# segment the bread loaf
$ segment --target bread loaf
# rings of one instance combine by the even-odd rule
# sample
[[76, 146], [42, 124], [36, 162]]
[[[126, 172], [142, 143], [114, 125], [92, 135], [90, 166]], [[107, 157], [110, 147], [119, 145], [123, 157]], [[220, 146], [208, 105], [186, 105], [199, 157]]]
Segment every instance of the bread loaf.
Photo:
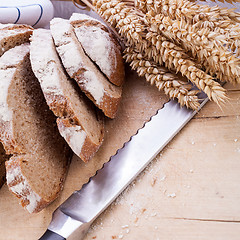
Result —
[[124, 79], [124, 66], [123, 59], [121, 53], [121, 49], [119, 44], [113, 35], [109, 32], [108, 28], [99, 21], [87, 15], [78, 13], [74, 13], [70, 19], [71, 23], [74, 27], [75, 33], [85, 52], [88, 56], [100, 69], [105, 75], [109, 81], [118, 86], [122, 86]]
[[51, 31], [56, 47], [58, 53], [67, 72], [71, 78], [74, 78], [82, 90], [94, 103], [98, 108], [100, 108], [107, 117], [114, 118], [116, 115], [122, 92], [122, 88], [116, 86], [109, 82], [106, 78], [86, 55], [75, 35], [73, 28], [69, 20], [59, 19], [61, 18], [56, 18], [51, 21], [50, 26]]
[[39, 211], [45, 207], [55, 199], [59, 194], [63, 186], [69, 163], [70, 150], [64, 140], [57, 131], [56, 118], [47, 106], [38, 81], [35, 77], [32, 71], [29, 56], [29, 43], [12, 48], [3, 54], [0, 59], [0, 86], [1, 90], [0, 105], [0, 139], [7, 153], [12, 155], [9, 161], [6, 162], [6, 172], [7, 184], [11, 192], [15, 194], [20, 199], [21, 203], [30, 213]]
[[32, 33], [33, 28], [27, 25], [7, 24], [0, 24], [0, 56], [5, 52], [10, 49], [18, 45], [20, 45], [24, 43], [29, 42], [29, 38]]
[[75, 82], [66, 75], [56, 51], [50, 30], [38, 29], [33, 32], [31, 40], [30, 51], [30, 57], [33, 71], [38, 79], [49, 107], [58, 118], [57, 122], [60, 133], [65, 139], [75, 154], [79, 156], [82, 160], [86, 162], [91, 159], [100, 146], [103, 140], [104, 130], [104, 121], [102, 113], [98, 110], [96, 108], [92, 102], [83, 94]]

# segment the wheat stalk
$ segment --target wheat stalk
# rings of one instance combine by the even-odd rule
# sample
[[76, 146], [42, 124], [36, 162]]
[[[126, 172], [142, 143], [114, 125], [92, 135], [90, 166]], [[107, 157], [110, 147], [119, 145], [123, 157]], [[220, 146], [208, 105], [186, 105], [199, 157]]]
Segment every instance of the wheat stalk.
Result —
[[196, 94], [200, 91], [195, 90], [191, 90], [192, 85], [187, 82], [182, 80], [175, 74], [171, 73], [167, 68], [161, 67], [157, 65], [152, 62], [145, 60], [142, 54], [135, 51], [133, 48], [129, 47], [124, 50], [124, 57], [128, 63], [130, 63], [131, 68], [137, 72], [140, 77], [144, 76], [151, 85], [155, 85], [159, 90], [161, 90], [172, 99], [176, 98], [181, 106], [185, 106], [192, 109], [197, 110], [200, 106], [198, 98]]
[[206, 67], [206, 71], [216, 75], [220, 80], [226, 80], [230, 82], [235, 83], [239, 82], [240, 70], [240, 60], [236, 57], [223, 46], [227, 41], [226, 37], [216, 32], [212, 32], [207, 29], [203, 29], [200, 31], [193, 31], [192, 26], [183, 21], [173, 20], [160, 14], [156, 15], [151, 11], [147, 13], [147, 18], [150, 25], [151, 23], [151, 30], [159, 34], [165, 34], [168, 38], [173, 39], [182, 45], [187, 51], [191, 51], [201, 64]]
[[93, 4], [96, 8], [101, 16], [105, 17], [118, 31], [120, 35], [125, 39], [127, 45], [134, 47], [138, 51], [143, 53], [144, 57], [149, 60], [153, 60], [160, 65], [164, 63], [166, 67], [177, 72], [181, 72], [182, 75], [185, 76], [200, 89], [204, 91], [210, 99], [218, 103], [224, 102], [226, 99], [225, 89], [218, 83], [214, 81], [212, 77], [201, 70], [197, 66], [181, 48], [175, 44], [169, 41], [166, 37], [156, 34], [150, 31], [148, 33], [144, 30], [148, 29], [143, 18], [135, 14], [133, 8], [129, 7], [117, 0], [112, 1], [110, 0], [94, 0]]

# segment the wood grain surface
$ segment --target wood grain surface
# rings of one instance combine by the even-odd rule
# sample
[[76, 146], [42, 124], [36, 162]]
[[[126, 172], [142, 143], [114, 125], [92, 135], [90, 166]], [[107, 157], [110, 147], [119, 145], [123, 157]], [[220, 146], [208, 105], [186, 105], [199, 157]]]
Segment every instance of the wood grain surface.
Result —
[[130, 240], [145, 239], [164, 239], [168, 240], [179, 239], [224, 240], [228, 239], [235, 240], [240, 239], [240, 119], [240, 86], [233, 86], [226, 84], [230, 100], [221, 111], [214, 103], [210, 102], [200, 111], [174, 139], [154, 160], [147, 168], [121, 196], [102, 215], [94, 224], [85, 240], [96, 239], [126, 239]]
[[[240, 86], [233, 86], [227, 83], [228, 94], [230, 99], [222, 110], [214, 103], [208, 102], [205, 106], [152, 162], [147, 168], [94, 223], [85, 239], [126, 239], [130, 240], [145, 239], [199, 239], [203, 240], [218, 239], [239, 239], [240, 233], [240, 160]], [[60, 204], [75, 190], [80, 188], [109, 158], [132, 135], [146, 122], [167, 99], [153, 87], [149, 86], [145, 81], [130, 75], [125, 85], [123, 100], [116, 120], [110, 120], [106, 122], [106, 136], [104, 144], [94, 159], [86, 165], [75, 157], [72, 162], [65, 186], [60, 198], [40, 213], [30, 215], [18, 205], [16, 198], [11, 195], [5, 185], [0, 191], [0, 240], [27, 240], [38, 239], [48, 226], [53, 211]]]
[[[196, 240], [240, 240], [240, 234], [240, 89], [240, 85], [234, 86], [227, 84], [229, 100], [221, 110], [214, 102], [208, 102], [204, 107], [164, 149], [140, 175], [94, 223], [84, 240], [98, 239], [103, 240], [119, 239], [134, 240]], [[55, 202], [38, 214], [28, 214], [18, 203], [17, 199], [10, 193], [5, 184], [0, 190], [0, 240], [31, 240], [38, 239], [45, 231], [51, 219], [52, 212], [75, 190], [79, 189], [109, 158], [140, 128], [145, 124], [168, 99], [154, 87], [150, 86], [142, 79], [137, 78], [133, 73], [129, 73], [124, 89], [122, 102], [116, 120], [106, 120], [106, 129], [105, 142], [95, 157], [87, 165], [74, 156], [62, 194]]]

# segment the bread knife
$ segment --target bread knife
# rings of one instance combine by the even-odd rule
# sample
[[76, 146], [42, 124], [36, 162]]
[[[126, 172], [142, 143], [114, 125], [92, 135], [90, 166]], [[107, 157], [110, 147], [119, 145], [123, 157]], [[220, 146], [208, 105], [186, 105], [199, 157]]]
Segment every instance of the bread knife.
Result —
[[[119, 149], [115, 155], [111, 157], [110, 161], [104, 164], [103, 168], [97, 171], [96, 175], [90, 178], [89, 182], [84, 185], [81, 190], [75, 192], [62, 204], [53, 212], [52, 220], [47, 230], [39, 240], [44, 240], [83, 239], [93, 221], [100, 215], [152, 160], [190, 120], [197, 112], [180, 106], [176, 101], [172, 100], [164, 105], [150, 121], [145, 124], [143, 128], [139, 129], [136, 135], [132, 136], [130, 140], [124, 144], [123, 148]], [[209, 99], [202, 93], [201, 93], [200, 99], [202, 99], [199, 110]]]

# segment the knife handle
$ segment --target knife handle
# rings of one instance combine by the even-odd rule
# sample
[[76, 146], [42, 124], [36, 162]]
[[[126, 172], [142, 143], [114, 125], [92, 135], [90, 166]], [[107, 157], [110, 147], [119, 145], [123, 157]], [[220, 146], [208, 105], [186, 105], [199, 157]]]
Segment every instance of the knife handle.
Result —
[[54, 232], [48, 229], [47, 230], [39, 240], [66, 240], [65, 238]]

